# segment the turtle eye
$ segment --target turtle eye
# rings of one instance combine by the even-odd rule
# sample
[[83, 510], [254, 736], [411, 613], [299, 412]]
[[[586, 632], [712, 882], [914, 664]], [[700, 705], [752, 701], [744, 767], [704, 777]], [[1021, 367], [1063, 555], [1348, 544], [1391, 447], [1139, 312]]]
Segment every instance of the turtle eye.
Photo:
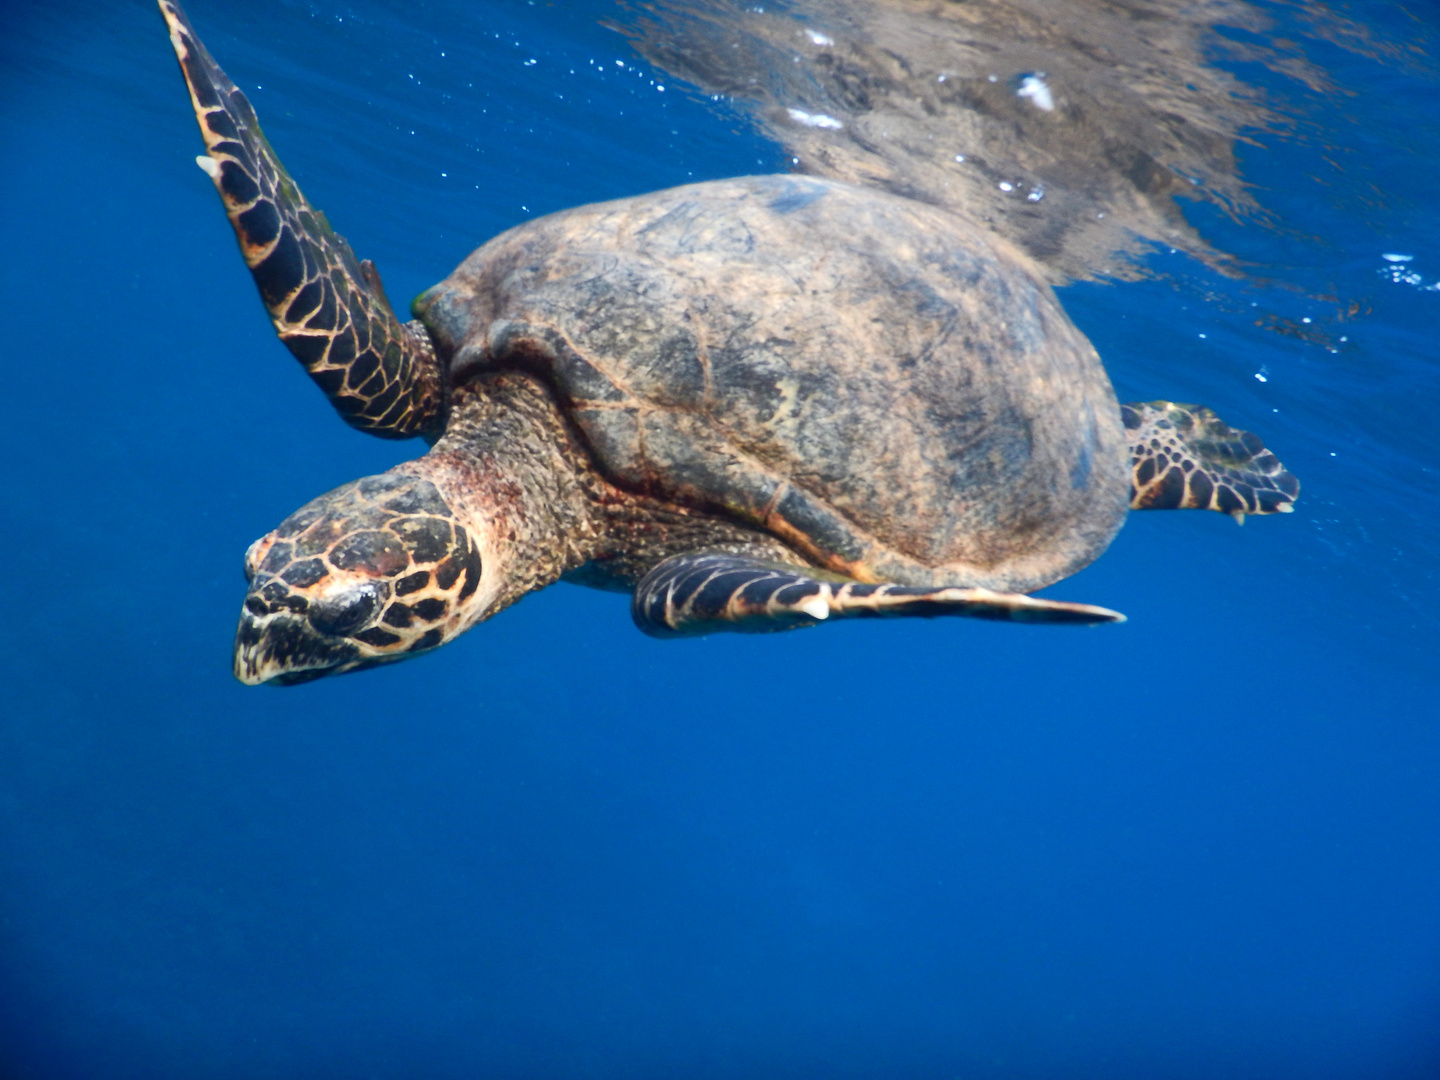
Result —
[[360, 628], [374, 616], [381, 603], [380, 590], [373, 584], [362, 584], [327, 596], [311, 603], [307, 613], [308, 620], [316, 630], [326, 635], [338, 637], [349, 635]]

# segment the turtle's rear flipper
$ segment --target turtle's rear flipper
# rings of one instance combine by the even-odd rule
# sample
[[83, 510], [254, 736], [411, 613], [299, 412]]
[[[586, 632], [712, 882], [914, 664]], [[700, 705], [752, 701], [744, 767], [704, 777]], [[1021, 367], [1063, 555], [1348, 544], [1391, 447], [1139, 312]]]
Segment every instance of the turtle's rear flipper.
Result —
[[1122, 404], [1121, 411], [1132, 454], [1131, 506], [1135, 509], [1210, 509], [1228, 513], [1242, 523], [1245, 514], [1291, 512], [1301, 485], [1254, 433], [1229, 428], [1209, 407], [1158, 402]]
[[407, 438], [439, 429], [443, 406], [440, 373], [428, 335], [419, 323], [400, 324], [389, 305], [372, 264], [358, 262], [347, 242], [332, 231], [323, 214], [310, 207], [271, 149], [248, 101], [207, 53], [177, 2], [159, 0], [209, 153], [196, 159], [216, 185], [278, 334], [347, 421], [359, 429], [386, 437]]
[[857, 617], [956, 616], [1023, 622], [1091, 623], [1124, 621], [1124, 616], [1105, 608], [1044, 600], [976, 588], [947, 587], [933, 588], [861, 583], [809, 573], [805, 569], [727, 553], [699, 553], [669, 557], [650, 571], [635, 588], [631, 612], [640, 629], [653, 637], [697, 636], [718, 631], [767, 632], [811, 626], [829, 619]]

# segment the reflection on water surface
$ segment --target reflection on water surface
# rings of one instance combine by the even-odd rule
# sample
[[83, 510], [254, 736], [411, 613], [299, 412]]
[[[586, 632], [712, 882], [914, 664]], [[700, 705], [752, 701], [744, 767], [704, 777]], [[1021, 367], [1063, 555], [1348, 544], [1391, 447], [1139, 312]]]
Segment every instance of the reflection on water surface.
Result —
[[[1156, 245], [1178, 248], [1230, 273], [1234, 259], [1188, 223], [1176, 199], [1208, 202], [1239, 219], [1263, 220], [1262, 204], [1236, 171], [1235, 141], [1290, 124], [1265, 93], [1227, 71], [1238, 62], [1260, 64], [1318, 91], [1334, 91], [1332, 80], [1291, 41], [1265, 36], [1272, 22], [1262, 7], [1230, 0], [1064, 0], [1006, 0], [1002, 3], [923, 0], [799, 0], [773, 5], [666, 0], [626, 26], [640, 51], [655, 64], [712, 92], [744, 100], [767, 133], [785, 146], [796, 170], [867, 185], [947, 207], [1016, 243], [1047, 267], [1056, 281], [1139, 275], [1135, 257]], [[1401, 53], [1342, 15], [1308, 4], [1303, 6], [1311, 32], [1366, 55]]]

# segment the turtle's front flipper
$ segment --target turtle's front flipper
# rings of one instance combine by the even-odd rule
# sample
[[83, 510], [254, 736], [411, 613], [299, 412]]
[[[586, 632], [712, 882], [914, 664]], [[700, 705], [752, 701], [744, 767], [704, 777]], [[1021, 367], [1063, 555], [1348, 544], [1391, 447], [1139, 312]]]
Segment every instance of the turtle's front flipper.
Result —
[[1230, 428], [1208, 407], [1158, 402], [1122, 404], [1122, 415], [1132, 454], [1131, 506], [1135, 509], [1201, 508], [1226, 512], [1243, 524], [1244, 515], [1291, 512], [1301, 485], [1253, 433]]
[[1100, 607], [1044, 600], [976, 588], [947, 587], [929, 588], [855, 582], [801, 568], [728, 553], [698, 553], [670, 557], [653, 568], [635, 588], [631, 613], [642, 631], [656, 637], [697, 636], [717, 631], [768, 632], [811, 626], [832, 618], [958, 615], [977, 618], [1026, 622], [1091, 623], [1123, 621], [1124, 615]]
[[332, 231], [323, 214], [310, 207], [271, 149], [248, 101], [207, 53], [177, 2], [159, 0], [209, 153], [196, 159], [216, 185], [277, 332], [349, 424], [383, 437], [406, 438], [436, 430], [442, 422], [443, 398], [440, 374], [431, 342], [420, 323], [400, 324], [388, 303], [372, 263], [359, 263], [347, 242]]

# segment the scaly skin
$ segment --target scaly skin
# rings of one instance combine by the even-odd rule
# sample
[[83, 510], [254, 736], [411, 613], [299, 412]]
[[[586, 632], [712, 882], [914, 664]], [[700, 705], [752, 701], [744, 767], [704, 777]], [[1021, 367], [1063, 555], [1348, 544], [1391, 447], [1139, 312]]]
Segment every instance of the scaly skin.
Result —
[[235, 642], [235, 674], [243, 683], [301, 682], [332, 672], [348, 671], [433, 648], [474, 621], [481, 603], [478, 593], [484, 567], [476, 537], [462, 526], [433, 483], [404, 468], [350, 483], [312, 501], [251, 546], [244, 561], [250, 584]]
[[1125, 621], [1121, 614], [1102, 607], [1046, 600], [977, 588], [947, 587], [929, 588], [855, 582], [822, 572], [769, 563], [758, 557], [704, 551], [672, 557], [658, 564], [636, 587], [631, 612], [641, 631], [662, 638], [704, 635], [719, 630], [765, 633], [807, 627], [832, 618], [867, 618], [959, 616], [1000, 621], [1085, 624]]
[[235, 674], [243, 683], [296, 683], [415, 655], [445, 643], [525, 596], [572, 572], [586, 583], [627, 589], [665, 558], [687, 551], [742, 552], [780, 564], [803, 562], [774, 539], [707, 514], [624, 492], [602, 480], [547, 389], [531, 377], [509, 373], [474, 380], [455, 392], [448, 432], [428, 455], [379, 475], [348, 484], [312, 501], [250, 547], [245, 563], [250, 585], [236, 638]]
[[1254, 433], [1228, 427], [1209, 407], [1157, 401], [1122, 405], [1122, 417], [1131, 446], [1131, 505], [1133, 509], [1209, 509], [1229, 514], [1242, 525], [1246, 514], [1291, 513], [1301, 485]]
[[373, 264], [358, 262], [351, 248], [307, 202], [271, 148], [246, 97], [208, 55], [178, 3], [159, 0], [208, 151], [197, 160], [219, 192], [245, 258], [280, 337], [349, 424], [381, 437], [404, 438], [437, 433], [443, 424], [444, 400], [440, 370], [429, 337], [419, 322], [401, 324], [390, 307]]

